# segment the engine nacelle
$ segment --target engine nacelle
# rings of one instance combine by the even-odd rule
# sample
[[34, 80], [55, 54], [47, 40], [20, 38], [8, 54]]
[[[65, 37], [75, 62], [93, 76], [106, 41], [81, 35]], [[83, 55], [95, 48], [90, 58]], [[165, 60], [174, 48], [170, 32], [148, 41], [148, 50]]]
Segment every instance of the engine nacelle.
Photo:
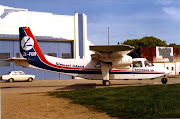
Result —
[[126, 69], [131, 67], [129, 66], [131, 65], [133, 61], [131, 56], [126, 55], [121, 59], [122, 58], [114, 60], [112, 63], [112, 68]]

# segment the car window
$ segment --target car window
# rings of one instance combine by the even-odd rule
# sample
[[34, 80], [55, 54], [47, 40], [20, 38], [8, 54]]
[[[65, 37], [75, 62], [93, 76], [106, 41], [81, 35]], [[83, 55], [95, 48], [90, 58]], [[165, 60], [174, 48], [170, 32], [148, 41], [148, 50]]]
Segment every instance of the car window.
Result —
[[15, 72], [11, 72], [11, 75], [15, 75]]
[[23, 72], [19, 72], [19, 75], [25, 75], [25, 73]]
[[19, 72], [12, 72], [11, 75], [19, 75]]

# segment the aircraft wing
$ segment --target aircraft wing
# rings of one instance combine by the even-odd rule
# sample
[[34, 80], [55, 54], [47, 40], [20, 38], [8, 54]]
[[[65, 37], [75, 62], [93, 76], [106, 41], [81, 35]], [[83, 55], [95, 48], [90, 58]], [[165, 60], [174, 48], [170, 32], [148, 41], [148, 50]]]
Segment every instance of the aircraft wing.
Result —
[[91, 56], [92, 59], [97, 59], [103, 62], [111, 62], [115, 60], [119, 60], [123, 58], [126, 55], [131, 52], [135, 49], [133, 46], [125, 45], [105, 45], [101, 46], [90, 46], [90, 50], [94, 51], [96, 53], [92, 55]]
[[19, 58], [14, 57], [7, 59], [4, 61], [14, 62], [17, 66], [28, 67], [29, 65], [28, 60], [25, 58]]

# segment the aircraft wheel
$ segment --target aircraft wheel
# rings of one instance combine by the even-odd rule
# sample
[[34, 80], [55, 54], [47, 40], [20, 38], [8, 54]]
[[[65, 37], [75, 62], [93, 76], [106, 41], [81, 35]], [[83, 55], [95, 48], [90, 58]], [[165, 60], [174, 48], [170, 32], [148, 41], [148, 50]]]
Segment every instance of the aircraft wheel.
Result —
[[167, 82], [167, 78], [162, 78], [161, 82], [164, 84], [168, 83]]
[[103, 85], [106, 86], [110, 86], [110, 84], [111, 84], [109, 80], [103, 80]]

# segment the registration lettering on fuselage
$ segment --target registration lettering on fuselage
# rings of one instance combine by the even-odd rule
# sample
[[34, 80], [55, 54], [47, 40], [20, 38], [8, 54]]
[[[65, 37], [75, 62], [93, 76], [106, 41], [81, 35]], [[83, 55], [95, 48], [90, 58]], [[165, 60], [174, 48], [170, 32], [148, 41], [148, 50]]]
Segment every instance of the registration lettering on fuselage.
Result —
[[135, 71], [155, 71], [152, 69], [135, 69]]
[[38, 54], [35, 52], [23, 52], [23, 56], [36, 56]]

